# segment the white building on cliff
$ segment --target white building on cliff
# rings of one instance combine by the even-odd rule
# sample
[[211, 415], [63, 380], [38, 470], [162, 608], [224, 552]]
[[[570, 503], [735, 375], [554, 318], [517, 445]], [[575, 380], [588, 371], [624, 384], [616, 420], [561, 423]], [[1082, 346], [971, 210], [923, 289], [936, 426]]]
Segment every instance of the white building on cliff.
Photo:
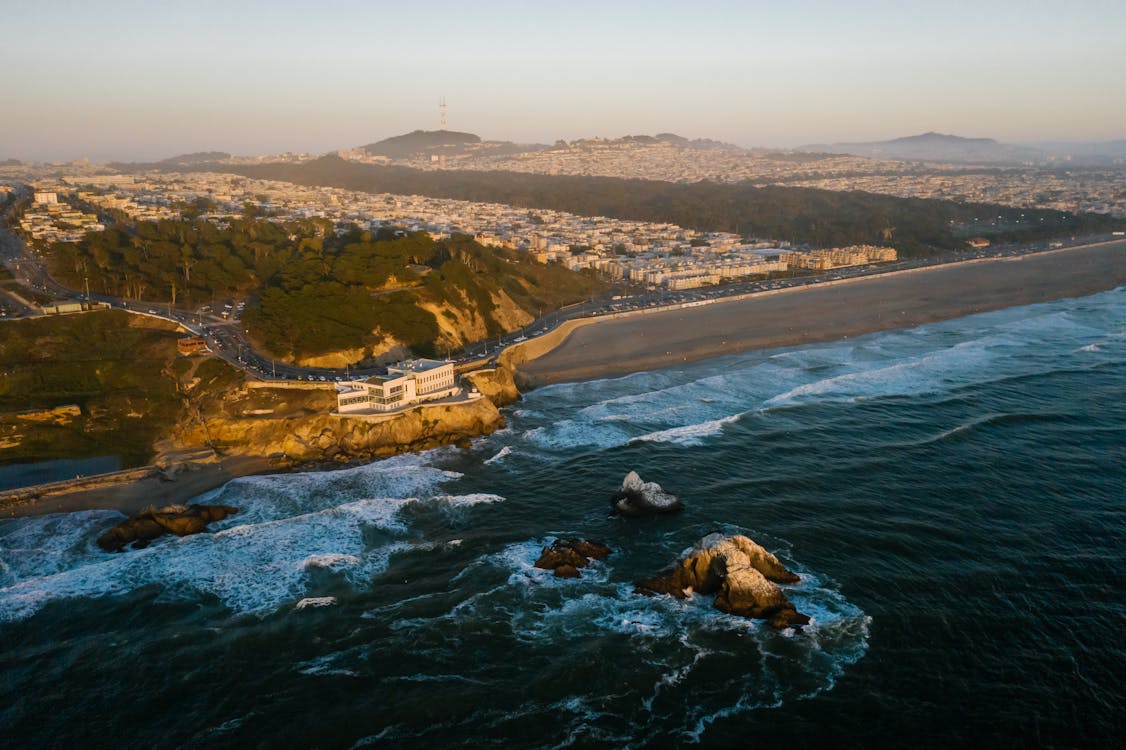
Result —
[[356, 415], [391, 412], [414, 404], [458, 395], [461, 389], [455, 385], [454, 368], [452, 362], [424, 359], [406, 361], [387, 367], [385, 374], [373, 376], [365, 380], [345, 382], [337, 385], [338, 413], [342, 415]]

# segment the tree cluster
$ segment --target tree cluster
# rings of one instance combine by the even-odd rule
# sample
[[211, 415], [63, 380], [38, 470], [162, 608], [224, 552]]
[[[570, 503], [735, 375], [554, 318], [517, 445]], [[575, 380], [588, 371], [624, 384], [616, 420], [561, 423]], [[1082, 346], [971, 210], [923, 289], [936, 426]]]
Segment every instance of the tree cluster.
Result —
[[52, 273], [71, 286], [119, 297], [192, 307], [208, 302], [236, 298], [252, 299], [243, 319], [251, 333], [276, 355], [313, 355], [376, 344], [389, 335], [421, 354], [434, 354], [441, 329], [432, 313], [421, 307], [426, 303], [451, 306], [480, 316], [490, 336], [506, 332], [494, 313], [497, 296], [502, 290], [532, 315], [580, 300], [601, 286], [598, 281], [560, 266], [544, 266], [513, 250], [484, 248], [465, 235], [437, 241], [424, 232], [406, 233], [389, 227], [373, 232], [354, 227], [338, 233], [328, 220], [274, 221], [246, 217], [218, 225], [200, 218], [114, 225], [77, 243], [59, 243], [51, 248]]

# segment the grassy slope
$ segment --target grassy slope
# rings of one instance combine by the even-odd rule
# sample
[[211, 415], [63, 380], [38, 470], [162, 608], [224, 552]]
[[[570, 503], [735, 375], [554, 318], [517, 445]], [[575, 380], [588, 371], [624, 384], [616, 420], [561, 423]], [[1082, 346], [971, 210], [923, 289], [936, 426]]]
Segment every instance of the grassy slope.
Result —
[[[178, 378], [186, 369], [188, 361], [177, 358], [175, 342], [179, 335], [168, 325], [120, 311], [102, 311], [79, 315], [0, 322], [0, 438], [17, 437], [18, 445], [0, 448], [0, 463], [67, 457], [119, 455], [124, 466], [144, 465], [154, 456], [153, 442], [167, 434], [182, 412], [183, 402], [178, 389]], [[16, 419], [14, 413], [74, 404], [82, 410], [80, 416], [57, 423]], [[242, 376], [217, 360], [199, 372], [221, 383]]]

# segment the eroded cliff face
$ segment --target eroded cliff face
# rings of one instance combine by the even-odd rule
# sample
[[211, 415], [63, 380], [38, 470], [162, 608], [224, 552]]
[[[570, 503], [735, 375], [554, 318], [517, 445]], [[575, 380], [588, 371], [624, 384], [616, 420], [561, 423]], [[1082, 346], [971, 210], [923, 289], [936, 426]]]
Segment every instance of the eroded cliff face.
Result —
[[504, 418], [488, 398], [457, 404], [422, 405], [390, 418], [337, 417], [330, 413], [335, 407], [335, 394], [333, 390], [261, 389], [242, 388], [227, 393], [220, 402], [193, 403], [187, 416], [176, 425], [168, 448], [175, 451], [208, 446], [223, 455], [243, 455], [286, 458], [294, 462], [340, 461], [378, 457], [427, 449], [460, 442], [492, 432], [504, 426]]
[[500, 366], [494, 369], [484, 369], [471, 372], [465, 374], [465, 379], [483, 395], [497, 406], [502, 407], [518, 401], [520, 397], [520, 393], [515, 383], [512, 372], [506, 367]]

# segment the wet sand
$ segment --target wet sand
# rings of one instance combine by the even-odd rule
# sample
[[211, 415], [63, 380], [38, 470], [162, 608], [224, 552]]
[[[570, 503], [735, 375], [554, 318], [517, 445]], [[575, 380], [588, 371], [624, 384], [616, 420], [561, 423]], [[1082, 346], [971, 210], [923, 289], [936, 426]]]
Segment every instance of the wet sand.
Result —
[[532, 386], [614, 376], [668, 367], [680, 363], [751, 350], [829, 341], [884, 330], [909, 327], [1004, 308], [1088, 295], [1126, 285], [1126, 240], [1007, 259], [964, 262], [866, 278], [827, 283], [688, 308], [602, 319], [577, 328], [560, 344], [543, 355], [518, 366], [524, 382]]

